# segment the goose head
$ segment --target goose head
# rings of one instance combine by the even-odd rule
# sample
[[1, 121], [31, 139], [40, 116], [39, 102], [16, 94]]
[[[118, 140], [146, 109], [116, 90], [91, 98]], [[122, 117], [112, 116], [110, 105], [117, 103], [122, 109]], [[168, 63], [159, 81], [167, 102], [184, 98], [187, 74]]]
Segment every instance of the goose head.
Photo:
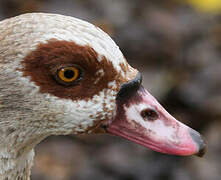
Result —
[[22, 15], [9, 19], [0, 22], [0, 133], [1, 137], [0, 144], [0, 158], [17, 158], [21, 155], [27, 154], [43, 139], [51, 135], [61, 135], [87, 133], [107, 133], [125, 138], [159, 152], [178, 155], [190, 155], [195, 154], [202, 155], [205, 149], [205, 145], [199, 133], [183, 124], [170, 115], [142, 85], [142, 74], [128, 64], [118, 47], [110, 37], [96, 26], [76, 18], [53, 14], [32, 13]]

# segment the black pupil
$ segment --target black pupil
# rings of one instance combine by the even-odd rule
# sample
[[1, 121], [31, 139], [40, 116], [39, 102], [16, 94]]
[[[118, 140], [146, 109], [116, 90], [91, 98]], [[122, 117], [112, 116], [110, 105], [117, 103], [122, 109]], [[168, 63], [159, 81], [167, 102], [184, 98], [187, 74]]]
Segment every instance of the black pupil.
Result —
[[72, 70], [65, 70], [64, 73], [64, 77], [68, 79], [70, 79], [74, 77], [74, 71]]

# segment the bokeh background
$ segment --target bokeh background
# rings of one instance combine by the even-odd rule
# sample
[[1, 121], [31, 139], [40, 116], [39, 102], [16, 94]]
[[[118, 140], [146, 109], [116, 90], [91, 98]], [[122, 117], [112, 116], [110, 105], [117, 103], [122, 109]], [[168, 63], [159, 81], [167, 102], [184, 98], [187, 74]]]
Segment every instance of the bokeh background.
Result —
[[130, 64], [137, 68], [143, 73], [144, 85], [166, 108], [175, 117], [203, 134], [208, 142], [208, 151], [204, 158], [192, 157], [181, 157], [165, 155], [157, 153], [125, 140], [115, 137], [101, 135], [67, 136], [51, 137], [42, 142], [36, 149], [35, 165], [32, 171], [32, 180], [160, 180], [220, 180], [221, 176], [221, 59], [221, 0], [138, 0], [134, 1], [122, 0], [0, 0], [0, 20], [27, 12], [45, 12], [58, 13], [78, 17], [95, 24], [100, 27], [110, 35], [120, 47]]

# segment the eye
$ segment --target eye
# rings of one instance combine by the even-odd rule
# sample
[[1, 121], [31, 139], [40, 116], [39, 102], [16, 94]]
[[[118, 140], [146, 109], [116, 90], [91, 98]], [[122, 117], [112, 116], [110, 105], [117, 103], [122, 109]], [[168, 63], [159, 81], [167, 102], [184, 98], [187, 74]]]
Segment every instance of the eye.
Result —
[[142, 116], [144, 120], [149, 121], [153, 121], [157, 119], [158, 119], [158, 114], [155, 110], [147, 108], [148, 109], [143, 109], [145, 110], [141, 111], [141, 116]]
[[57, 77], [56, 79], [61, 83], [67, 85], [69, 85], [73, 83], [80, 78], [80, 76], [81, 72], [79, 68], [73, 66], [69, 66], [67, 67], [63, 67], [59, 69], [58, 69], [57, 73]]

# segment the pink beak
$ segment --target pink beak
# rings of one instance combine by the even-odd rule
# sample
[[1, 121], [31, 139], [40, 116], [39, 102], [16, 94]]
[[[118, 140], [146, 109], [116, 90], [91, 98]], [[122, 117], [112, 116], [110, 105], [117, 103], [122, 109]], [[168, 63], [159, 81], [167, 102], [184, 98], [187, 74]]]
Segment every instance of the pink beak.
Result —
[[202, 157], [205, 152], [206, 146], [204, 141], [199, 133], [178, 121], [173, 117], [159, 104], [155, 98], [144, 89], [141, 85], [141, 77], [140, 72], [135, 79], [123, 85], [122, 86], [117, 98], [117, 108], [115, 117], [112, 121], [107, 123], [107, 130], [110, 134], [117, 135], [149, 148], [156, 151], [169, 154], [180, 155], [190, 155], [195, 154]]

